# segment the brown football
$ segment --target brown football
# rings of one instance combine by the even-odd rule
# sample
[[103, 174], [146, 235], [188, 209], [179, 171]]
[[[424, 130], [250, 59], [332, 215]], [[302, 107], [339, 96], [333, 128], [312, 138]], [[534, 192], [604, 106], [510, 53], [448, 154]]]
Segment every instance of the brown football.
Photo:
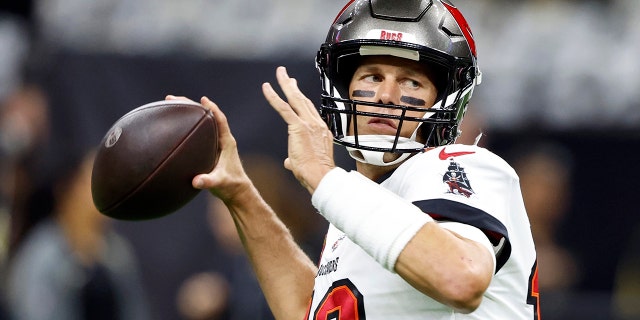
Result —
[[197, 174], [210, 172], [216, 164], [218, 156], [218, 130], [213, 114], [198, 103], [182, 100], [168, 100], [150, 103], [136, 108], [117, 120], [102, 140], [98, 148], [93, 168], [91, 185], [93, 200], [96, 207], [102, 214], [119, 220], [144, 220], [158, 218], [174, 212], [192, 200], [201, 191], [192, 187], [192, 180]]

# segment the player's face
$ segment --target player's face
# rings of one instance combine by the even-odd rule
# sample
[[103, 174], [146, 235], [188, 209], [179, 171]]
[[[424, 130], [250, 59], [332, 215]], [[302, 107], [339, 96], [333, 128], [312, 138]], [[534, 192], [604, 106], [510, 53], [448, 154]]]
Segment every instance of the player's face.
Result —
[[[433, 81], [432, 72], [425, 66], [415, 61], [391, 56], [372, 56], [364, 58], [361, 64], [356, 70], [352, 78], [349, 89], [350, 95], [353, 100], [360, 100], [370, 102], [425, 108], [431, 107], [435, 102], [437, 91]], [[359, 135], [396, 135], [400, 120], [365, 116], [358, 116], [357, 127]], [[357, 105], [358, 111], [372, 112], [385, 114], [400, 115], [403, 110], [373, 106]], [[418, 122], [406, 121], [402, 124], [400, 135], [404, 137], [410, 137], [418, 125]], [[406, 116], [421, 118], [425, 112], [419, 111], [407, 111]], [[354, 134], [353, 125], [349, 129], [350, 136]]]

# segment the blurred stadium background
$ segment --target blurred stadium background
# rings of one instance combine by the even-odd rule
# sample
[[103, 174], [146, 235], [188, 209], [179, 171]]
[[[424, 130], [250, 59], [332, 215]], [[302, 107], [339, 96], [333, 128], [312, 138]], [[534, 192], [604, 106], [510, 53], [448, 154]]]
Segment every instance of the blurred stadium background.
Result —
[[[3, 238], [8, 239], [10, 219], [21, 205], [15, 191], [26, 193], [70, 154], [97, 145], [112, 123], [129, 110], [171, 94], [193, 97], [209, 96], [226, 112], [243, 154], [265, 155], [279, 162], [286, 157], [286, 125], [261, 97], [260, 83], [274, 80], [275, 66], [286, 65], [309, 97], [319, 102], [320, 85], [313, 57], [344, 0], [183, 0], [110, 0], [92, 1], [70, 0], [3, 1], [0, 11], [0, 137], [3, 196], [0, 224]], [[538, 215], [533, 207], [530, 213], [540, 252], [543, 319], [640, 319], [640, 217], [636, 202], [640, 177], [640, 22], [640, 0], [459, 0], [454, 2], [466, 15], [476, 37], [483, 82], [475, 92], [464, 129], [464, 142], [483, 132], [481, 144], [516, 164], [539, 144], [561, 151], [545, 153], [559, 162], [560, 168], [516, 166], [523, 176], [533, 169], [535, 178], [551, 173], [562, 178], [547, 185], [556, 192], [535, 200], [552, 207]], [[178, 213], [158, 220], [134, 223], [114, 221], [115, 228], [131, 242], [138, 260], [153, 320], [185, 319], [177, 304], [177, 294], [184, 280], [201, 271], [229, 269], [226, 250], [207, 225], [207, 198], [204, 193]], [[41, 102], [40, 116], [20, 115], [20, 105]], [[310, 248], [323, 240], [309, 235]], [[350, 161], [339, 152], [339, 162], [350, 167]], [[6, 258], [7, 240], [2, 240], [2, 257]], [[308, 234], [322, 234], [322, 223]], [[45, 99], [33, 101], [33, 89]], [[246, 290], [258, 290], [255, 284], [242, 287]], [[16, 178], [17, 167], [26, 173]], [[565, 199], [550, 199], [561, 193]], [[258, 295], [253, 304], [263, 303]], [[542, 180], [532, 184], [545, 187]], [[225, 319], [234, 319], [229, 310]]]

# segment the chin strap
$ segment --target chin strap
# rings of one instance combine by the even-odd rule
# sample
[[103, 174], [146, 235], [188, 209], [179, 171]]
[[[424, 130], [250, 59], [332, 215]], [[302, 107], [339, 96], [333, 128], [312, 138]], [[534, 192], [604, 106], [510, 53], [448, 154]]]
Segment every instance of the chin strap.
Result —
[[[346, 146], [346, 148], [352, 158], [360, 162], [380, 166], [389, 166], [397, 164], [405, 160], [415, 152], [401, 153], [399, 157], [389, 162], [385, 162], [384, 159], [385, 152], [368, 150], [363, 150], [352, 147]], [[359, 135], [359, 143], [363, 145], [390, 149], [394, 144], [396, 137], [389, 135]], [[420, 149], [425, 148], [423, 144], [415, 141], [418, 129], [416, 128], [410, 138], [400, 137], [397, 141], [397, 146], [400, 148], [407, 148]], [[355, 144], [356, 140], [355, 136], [347, 136], [342, 139]]]
[[360, 150], [355, 148], [347, 147], [350, 156], [354, 159], [360, 162], [374, 165], [379, 166], [389, 166], [397, 164], [407, 159], [413, 153], [405, 153], [401, 154], [398, 158], [392, 161], [388, 162], [384, 162], [384, 152], [373, 151], [367, 150]]

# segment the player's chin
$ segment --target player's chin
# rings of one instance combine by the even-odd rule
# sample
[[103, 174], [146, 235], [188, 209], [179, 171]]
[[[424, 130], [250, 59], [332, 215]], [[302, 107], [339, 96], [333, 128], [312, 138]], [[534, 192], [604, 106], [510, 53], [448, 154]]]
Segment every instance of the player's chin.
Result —
[[402, 154], [400, 153], [385, 152], [383, 156], [384, 163], [385, 162], [390, 162], [394, 161], [399, 158]]

